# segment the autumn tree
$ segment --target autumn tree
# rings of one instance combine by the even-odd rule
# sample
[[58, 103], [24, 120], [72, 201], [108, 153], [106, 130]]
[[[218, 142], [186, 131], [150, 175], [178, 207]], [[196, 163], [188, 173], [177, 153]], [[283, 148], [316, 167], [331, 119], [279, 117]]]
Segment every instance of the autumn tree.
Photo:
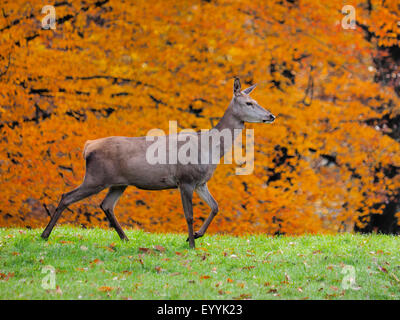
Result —
[[[399, 109], [398, 86], [391, 67], [378, 65], [390, 56], [396, 61], [400, 38], [400, 9], [396, 1], [354, 1], [356, 16], [355, 29], [343, 29], [342, 1], [177, 1], [173, 3], [158, 1], [141, 1], [129, 2], [102, 0], [55, 2], [56, 30], [44, 30], [41, 25], [43, 1], [2, 1], [0, 21], [0, 180], [3, 200], [0, 204], [0, 226], [19, 225], [33, 227], [44, 226], [63, 193], [75, 187], [81, 182], [84, 172], [82, 149], [85, 141], [107, 136], [140, 136], [157, 127], [168, 133], [168, 120], [177, 120], [180, 128], [209, 129], [226, 109], [232, 95], [233, 76], [238, 75], [247, 85], [259, 83], [252, 97], [278, 117], [273, 125], [247, 125], [255, 130], [255, 167], [252, 175], [235, 176], [235, 165], [220, 165], [208, 187], [220, 204], [220, 211], [209, 231], [242, 234], [249, 232], [294, 234], [343, 231], [366, 225], [372, 214], [381, 214], [386, 204], [394, 200], [399, 192], [400, 144], [395, 135]], [[115, 211], [122, 225], [163, 232], [172, 232], [186, 230], [178, 192], [174, 191], [151, 192], [128, 188]], [[107, 226], [106, 218], [99, 208], [103, 193], [72, 206], [62, 217], [61, 221], [90, 226]], [[208, 215], [208, 208], [196, 197], [195, 218], [198, 224]]]

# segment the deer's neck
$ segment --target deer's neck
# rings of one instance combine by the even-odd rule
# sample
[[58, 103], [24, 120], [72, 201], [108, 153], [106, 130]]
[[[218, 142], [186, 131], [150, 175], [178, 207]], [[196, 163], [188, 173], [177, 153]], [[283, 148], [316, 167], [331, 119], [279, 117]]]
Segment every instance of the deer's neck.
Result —
[[231, 139], [221, 141], [220, 150], [220, 157], [222, 157], [227, 151], [231, 149], [234, 142], [237, 136], [241, 133], [244, 126], [244, 122], [237, 118], [233, 113], [232, 102], [231, 103], [223, 116], [217, 124], [212, 130], [217, 130], [221, 133], [224, 131], [229, 131], [230, 133]]

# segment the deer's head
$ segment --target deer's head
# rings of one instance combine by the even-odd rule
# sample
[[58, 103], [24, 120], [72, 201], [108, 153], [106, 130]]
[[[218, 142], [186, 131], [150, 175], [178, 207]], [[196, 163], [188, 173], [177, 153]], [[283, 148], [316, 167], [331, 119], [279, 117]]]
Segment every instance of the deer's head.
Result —
[[271, 123], [275, 120], [275, 116], [270, 112], [266, 110], [258, 104], [255, 100], [250, 97], [250, 93], [255, 89], [256, 85], [253, 85], [250, 87], [241, 91], [241, 84], [239, 78], [235, 78], [233, 91], [234, 95], [233, 100], [233, 112], [236, 117], [240, 120], [244, 122], [257, 123]]

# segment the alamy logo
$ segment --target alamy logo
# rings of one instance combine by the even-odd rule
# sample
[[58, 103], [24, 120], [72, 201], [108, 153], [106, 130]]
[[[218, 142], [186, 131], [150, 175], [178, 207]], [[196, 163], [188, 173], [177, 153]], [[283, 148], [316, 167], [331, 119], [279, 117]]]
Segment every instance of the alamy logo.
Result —
[[358, 290], [361, 288], [356, 285], [356, 272], [354, 266], [350, 265], [345, 265], [342, 270], [341, 273], [345, 275], [344, 276], [342, 280], [342, 288], [346, 290], [350, 289], [354, 290]]
[[341, 24], [343, 29], [356, 29], [356, 9], [351, 5], [344, 5], [342, 9], [342, 14], [344, 14], [346, 16], [342, 18], [342, 20]]
[[44, 29], [50, 29], [55, 30], [56, 28], [56, 11], [54, 6], [50, 5], [47, 5], [42, 8], [41, 13], [46, 15], [41, 21], [43, 30]]
[[236, 164], [245, 166], [236, 168], [236, 174], [241, 175], [251, 174], [254, 168], [254, 129], [245, 129], [246, 137], [246, 141], [245, 156], [243, 156], [242, 129], [204, 130], [197, 132], [191, 129], [187, 129], [177, 133], [177, 121], [169, 121], [169, 135], [165, 135], [164, 131], [160, 129], [153, 129], [149, 131], [146, 137], [146, 141], [151, 142], [146, 151], [146, 161], [151, 165], [160, 164], [211, 164], [215, 165], [219, 164], [223, 155], [225, 164], [232, 164], [234, 159]]
[[50, 265], [49, 265], [42, 268], [41, 273], [43, 273], [47, 275], [42, 279], [42, 283], [41, 285], [43, 289], [47, 290], [51, 290], [56, 289], [56, 271], [54, 267]]

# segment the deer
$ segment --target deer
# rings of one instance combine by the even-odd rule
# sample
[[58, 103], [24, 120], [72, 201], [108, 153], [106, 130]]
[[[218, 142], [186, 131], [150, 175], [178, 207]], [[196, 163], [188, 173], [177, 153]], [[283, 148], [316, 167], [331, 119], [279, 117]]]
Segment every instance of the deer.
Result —
[[[151, 144], [145, 136], [133, 137], [112, 136], [93, 140], [88, 140], [85, 144], [83, 154], [86, 166], [83, 182], [74, 190], [64, 193], [48, 224], [41, 235], [42, 239], [48, 239], [54, 227], [64, 210], [72, 204], [107, 189], [108, 192], [100, 206], [109, 221], [110, 226], [114, 228], [122, 240], [129, 240], [114, 214], [115, 205], [127, 187], [132, 186], [144, 190], [152, 190], [179, 189], [188, 231], [189, 248], [195, 248], [195, 239], [202, 237], [219, 210], [218, 204], [209, 191], [207, 184], [213, 175], [218, 164], [217, 162], [204, 163], [150, 163], [146, 157], [146, 152]], [[239, 78], [235, 76], [233, 88], [233, 96], [229, 105], [221, 119], [210, 132], [220, 132], [224, 130], [232, 133], [232, 139], [225, 139], [218, 146], [221, 158], [232, 146], [236, 137], [243, 129], [245, 123], [272, 123], [275, 119], [274, 115], [259, 105], [249, 94], [256, 88], [256, 83], [242, 91]], [[193, 232], [193, 196], [194, 192], [210, 207], [211, 211], [205, 221], [197, 232]], [[198, 149], [201, 156], [210, 151], [203, 148]], [[173, 139], [171, 135], [167, 135], [166, 139], [168, 143]], [[209, 138], [213, 138], [211, 133]]]

